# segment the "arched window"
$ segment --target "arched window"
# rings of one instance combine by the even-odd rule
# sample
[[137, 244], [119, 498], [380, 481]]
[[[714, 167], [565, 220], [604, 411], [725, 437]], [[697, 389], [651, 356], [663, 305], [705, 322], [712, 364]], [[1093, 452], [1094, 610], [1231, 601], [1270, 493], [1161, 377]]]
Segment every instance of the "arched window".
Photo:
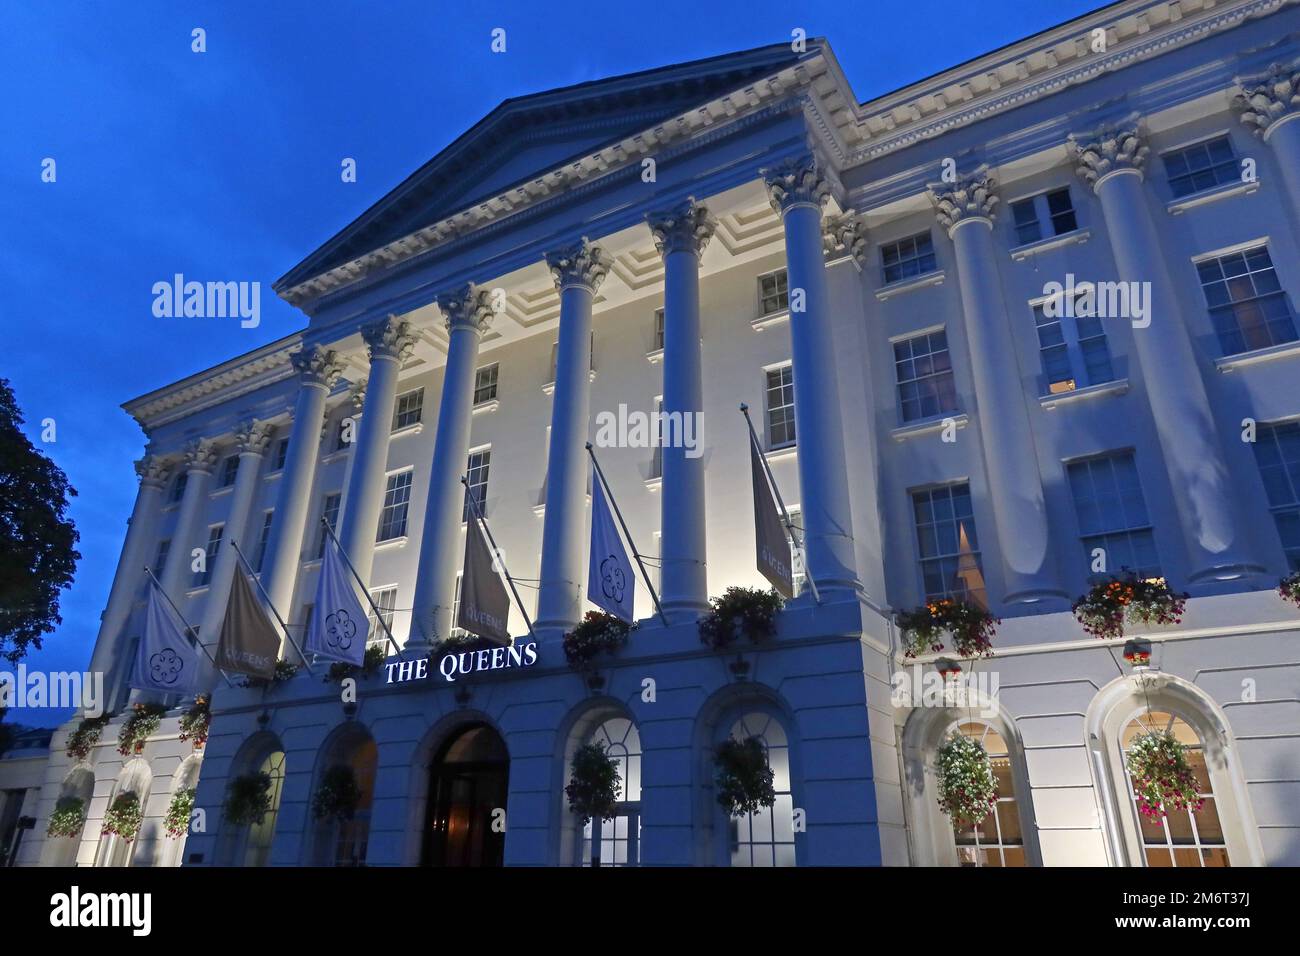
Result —
[[[192, 754], [182, 761], [173, 776], [171, 789], [168, 799], [167, 813], [171, 808], [171, 803], [180, 791], [197, 788], [202, 758], [197, 754]], [[184, 848], [188, 837], [187, 833], [179, 837], [165, 836], [158, 854], [158, 866], [180, 866], [184, 858]]]
[[[1211, 782], [1202, 741], [1192, 727], [1182, 718], [1166, 712], [1140, 713], [1128, 723], [1122, 734], [1120, 743], [1130, 806], [1136, 816], [1146, 865], [1153, 867], [1226, 867], [1230, 865], [1226, 840]], [[1187, 761], [1196, 779], [1198, 795], [1205, 801], [1198, 812], [1189, 809], [1169, 810], [1154, 818], [1138, 812], [1132, 779], [1126, 767], [1129, 747], [1139, 736], [1151, 732], [1168, 732], [1184, 746]]]
[[316, 822], [316, 864], [330, 866], [360, 866], [365, 864], [370, 830], [378, 755], [376, 742], [367, 734], [358, 733], [339, 741], [331, 750], [324, 767], [325, 774], [335, 767], [348, 767], [360, 793], [355, 811], [350, 819], [327, 817]]
[[638, 730], [632, 721], [623, 717], [614, 717], [604, 721], [593, 732], [588, 742], [603, 744], [616, 765], [621, 779], [614, 817], [600, 820], [600, 840], [593, 841], [593, 821], [588, 820], [581, 833], [580, 858], [583, 866], [591, 866], [598, 858], [600, 866], [634, 866], [640, 862], [641, 747]]
[[68, 798], [80, 800], [83, 816], [82, 828], [77, 835], [70, 837], [45, 836], [42, 852], [42, 865], [61, 867], [77, 865], [78, 852], [84, 840], [89, 836], [97, 839], [98, 835], [94, 830], [96, 823], [83, 819], [89, 810], [93, 794], [95, 779], [93, 773], [84, 766], [73, 770], [64, 780], [57, 800]]
[[265, 866], [268, 861], [280, 805], [285, 773], [285, 753], [277, 748], [266, 756], [259, 767], [259, 772], [267, 775], [272, 780], [269, 792], [270, 808], [263, 816], [261, 820], [249, 826], [245, 837], [242, 865], [253, 867]]
[[[152, 779], [152, 773], [149, 765], [145, 760], [137, 758], [126, 765], [121, 772], [106, 805], [106, 813], [122, 795], [132, 794], [136, 797], [142, 810], [146, 810], [149, 801]], [[101, 833], [96, 866], [104, 867], [127, 867], [133, 864], [144, 827], [142, 823], [141, 829], [132, 840], [128, 840], [115, 833]]]
[[794, 866], [796, 861], [789, 747], [787, 734], [775, 716], [763, 711], [751, 711], [744, 714], [731, 725], [728, 736], [738, 741], [753, 737], [759, 740], [766, 754], [768, 764], [774, 774], [773, 785], [776, 795], [775, 805], [729, 818], [730, 862], [731, 866]]
[[980, 722], [965, 722], [955, 729], [981, 745], [989, 759], [997, 789], [997, 802], [992, 812], [978, 824], [963, 827], [953, 826], [954, 837], [959, 865], [967, 867], [1022, 867], [1027, 865], [1020, 815], [1015, 796], [1010, 749], [1002, 735], [989, 724]]

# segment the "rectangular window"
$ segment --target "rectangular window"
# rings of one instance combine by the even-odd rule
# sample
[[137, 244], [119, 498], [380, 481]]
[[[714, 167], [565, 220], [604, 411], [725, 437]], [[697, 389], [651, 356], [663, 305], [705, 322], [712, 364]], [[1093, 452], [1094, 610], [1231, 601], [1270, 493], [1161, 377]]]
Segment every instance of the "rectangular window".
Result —
[[475, 406], [484, 404], [496, 399], [499, 373], [499, 363], [494, 363], [476, 370], [473, 402]]
[[211, 577], [220, 548], [224, 529], [224, 525], [215, 525], [210, 527], [204, 566], [204, 570], [194, 574], [192, 586], [197, 588], [210, 584]]
[[1040, 240], [1045, 237], [1059, 236], [1077, 229], [1077, 220], [1068, 187], [1051, 191], [1014, 202], [1011, 207], [1017, 245], [1026, 245]]
[[273, 511], [266, 511], [259, 536], [254, 566], [255, 570], [260, 573], [263, 568], [273, 517]]
[[468, 632], [457, 626], [458, 616], [461, 598], [463, 572], [458, 572], [456, 578], [451, 619], [450, 632], [450, 636], [460, 638], [470, 636]]
[[391, 631], [396, 606], [397, 586], [374, 590], [371, 595], [375, 606], [380, 611], [377, 618], [372, 608], [369, 615], [370, 624], [367, 645], [385, 644], [387, 640], [387, 634]]
[[1074, 308], [1059, 302], [1053, 312], [1072, 313], [1048, 317], [1045, 303], [1034, 306], [1033, 311], [1040, 348], [1040, 355], [1047, 392], [1052, 395], [1071, 391], [1077, 388], [1113, 381], [1115, 377], [1101, 320], [1094, 315], [1083, 314], [1083, 308], [1077, 299]]
[[656, 414], [655, 423], [656, 432], [650, 474], [650, 479], [662, 478], [663, 472], [663, 431], [662, 420], [663, 402], [662, 397], [656, 397], [655, 402], [655, 410]]
[[795, 430], [794, 399], [792, 380], [792, 366], [788, 364], [779, 368], [766, 370], [767, 440], [769, 450], [791, 446], [796, 440]]
[[652, 343], [652, 352], [664, 349], [664, 324], [665, 310], [661, 308], [655, 310]]
[[490, 463], [490, 448], [474, 452], [469, 455], [466, 474], [468, 482], [463, 508], [463, 516], [462, 520], [468, 522], [471, 514], [469, 496], [473, 495], [479, 509], [480, 513], [485, 513], [485, 504], [488, 484]]
[[1068, 463], [1067, 472], [1083, 544], [1085, 567], [1092, 569], [1096, 548], [1104, 551], [1106, 573], [1115, 573], [1126, 567], [1144, 578], [1160, 576], [1160, 567], [1151, 526], [1132, 452], [1119, 452]]
[[927, 274], [936, 271], [937, 263], [930, 231], [919, 234], [881, 247], [882, 269], [882, 281], [886, 285]]
[[239, 455], [231, 455], [224, 459], [222, 467], [221, 476], [219, 486], [223, 488], [232, 486], [235, 482], [240, 462]]
[[784, 268], [758, 277], [760, 305], [760, 315], [769, 315], [783, 311], [789, 308], [788, 295], [788, 275]]
[[170, 498], [171, 503], [176, 503], [181, 501], [184, 495], [188, 480], [188, 473], [184, 471], [178, 473], [174, 481]]
[[1221, 348], [1226, 356], [1297, 340], [1297, 333], [1290, 307], [1276, 275], [1267, 246], [1261, 245], [1247, 250], [1200, 260], [1196, 263], [1198, 274]]
[[1253, 446], [1271, 511], [1291, 570], [1300, 572], [1300, 422], [1293, 421], [1277, 424], [1259, 425]]
[[[338, 530], [338, 519], [341, 501], [341, 493], [332, 493], [324, 496], [322, 504], [321, 516], [327, 521], [336, 534]], [[323, 523], [319, 528], [318, 547], [315, 555], [318, 560], [323, 558], [325, 548], [329, 535]]]
[[289, 437], [280, 439], [278, 443], [275, 455], [273, 470], [278, 471], [283, 469], [286, 462], [289, 443]]
[[926, 600], [947, 597], [965, 598], [984, 606], [986, 599], [979, 546], [968, 483], [962, 483], [912, 492], [921, 576]]
[[1165, 153], [1162, 157], [1171, 191], [1176, 199], [1232, 182], [1239, 182], [1241, 175], [1229, 137], [1225, 135]]
[[959, 408], [945, 330], [938, 330], [894, 343], [896, 372], [903, 422], [920, 420], [955, 411]]
[[169, 553], [171, 543], [171, 539], [163, 539], [159, 543], [154, 564], [151, 569], [157, 577], [161, 577], [164, 570]]
[[406, 533], [407, 517], [412, 481], [412, 471], [405, 471], [388, 477], [383, 508], [380, 519], [376, 541], [381, 542], [403, 537]]
[[424, 389], [422, 387], [403, 394], [398, 397], [395, 409], [392, 430], [395, 431], [421, 422]]

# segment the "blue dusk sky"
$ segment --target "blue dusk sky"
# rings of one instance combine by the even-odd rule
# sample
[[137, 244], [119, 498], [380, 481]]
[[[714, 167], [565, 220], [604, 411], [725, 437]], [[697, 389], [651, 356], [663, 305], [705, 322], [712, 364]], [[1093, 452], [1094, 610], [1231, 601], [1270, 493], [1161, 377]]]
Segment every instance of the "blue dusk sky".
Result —
[[[11, 381], [31, 439], [65, 470], [78, 493], [70, 512], [82, 537], [76, 582], [62, 597], [63, 624], [25, 663], [30, 670], [81, 670], [87, 667], [138, 485], [131, 464], [141, 456], [146, 437], [119, 404], [293, 332], [306, 324], [303, 314], [274, 297], [269, 285], [502, 101], [515, 96], [788, 40], [794, 28], [828, 38], [859, 100], [870, 99], [1097, 8], [1097, 0], [887, 0], [781, 3], [764, 0], [605, 2], [590, 5], [439, 2], [435, 0], [277, 0], [76, 2], [72, 0], [6, 0], [0, 7], [0, 243], [1, 376]], [[262, 282], [260, 326], [242, 329], [238, 319], [154, 318], [152, 286], [177, 274], [193, 279]], [[19, 710], [8, 715], [16, 723], [54, 726], [71, 712]], [[358, 182], [342, 183], [339, 164], [347, 156], [357, 161]], [[507, 53], [490, 52], [491, 31], [506, 29]], [[57, 441], [41, 443], [41, 420], [55, 419]], [[206, 30], [206, 53], [191, 52], [191, 30]], [[42, 163], [55, 160], [56, 181], [42, 182]]]

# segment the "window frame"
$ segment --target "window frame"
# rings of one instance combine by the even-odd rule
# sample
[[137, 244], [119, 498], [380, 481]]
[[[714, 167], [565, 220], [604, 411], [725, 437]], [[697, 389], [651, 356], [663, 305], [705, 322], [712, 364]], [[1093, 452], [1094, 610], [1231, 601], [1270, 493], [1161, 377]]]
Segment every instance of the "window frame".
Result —
[[[474, 407], [481, 407], [498, 399], [499, 373], [499, 362], [493, 362], [475, 369], [474, 389], [472, 403]], [[485, 381], [489, 373], [492, 380]], [[490, 394], [479, 394], [489, 392]]]
[[[787, 361], [764, 368], [764, 406], [765, 442], [767, 451], [773, 451], [795, 447], [798, 439], [795, 415], [795, 397], [793, 389], [793, 372], [792, 361]], [[774, 406], [772, 402], [774, 390], [783, 394], [788, 391], [790, 401]], [[773, 422], [773, 412], [788, 412], [788, 418], [780, 423]], [[786, 430], [788, 437], [781, 441], [776, 440], [777, 425]], [[774, 374], [781, 377], [774, 389], [771, 378]]]
[[[881, 286], [888, 287], [904, 283], [937, 273], [939, 269], [938, 260], [931, 229], [927, 228], [923, 231], [880, 244]], [[920, 239], [929, 247], [926, 251], [920, 251]], [[891, 263], [888, 258], [891, 251], [895, 252], [895, 260]], [[909, 254], [904, 255], [904, 247], [910, 244]], [[897, 271], [897, 275], [891, 276], [891, 267]], [[915, 271], [911, 271], [911, 263], [916, 263]]]
[[[961, 402], [957, 387], [950, 343], [947, 336], [946, 327], [941, 325], [908, 333], [890, 339], [894, 372], [896, 413], [900, 425], [908, 425], [936, 420], [961, 414]], [[912, 363], [914, 370], [916, 361], [923, 359], [934, 361], [934, 357], [942, 353], [945, 357], [947, 368], [904, 380], [899, 376], [904, 363]], [[912, 344], [921, 339], [927, 339], [927, 348], [934, 336], [943, 336], [942, 349], [932, 349], [918, 357]], [[942, 382], [945, 377], [951, 382], [951, 408], [943, 407], [944, 392]], [[924, 411], [926, 398], [932, 398], [939, 407], [937, 412], [927, 415]], [[908, 400], [904, 394], [908, 385], [917, 386], [917, 398]], [[906, 411], [910, 400], [918, 406], [919, 414], [909, 418]], [[921, 383], [934, 383], [932, 395], [921, 395]], [[906, 358], [899, 358], [898, 347], [907, 345], [908, 353]]]
[[[1073, 202], [1073, 193], [1068, 185], [1049, 188], [1008, 202], [1010, 210], [1010, 228], [1014, 240], [1012, 248], [1017, 249], [1042, 241], [1068, 235], [1079, 230], [1078, 211]], [[1068, 207], [1053, 213], [1051, 207], [1051, 197], [1063, 194], [1067, 197]], [[1017, 218], [1017, 210], [1025, 208], [1027, 204], [1033, 215], [1032, 221], [1020, 222]], [[1072, 224], [1066, 229], [1057, 228], [1057, 217], [1069, 217]], [[1034, 227], [1034, 239], [1023, 238], [1021, 230], [1031, 225]]]
[[[1205, 137], [1160, 151], [1160, 159], [1164, 172], [1166, 185], [1174, 199], [1179, 201], [1241, 181], [1240, 157], [1234, 144], [1232, 135], [1227, 131], [1220, 131]], [[1212, 185], [1181, 191], [1175, 181], [1188, 180], [1195, 186], [1194, 180], [1197, 173], [1212, 171], [1216, 181]], [[1197, 170], [1191, 169], [1185, 155], [1198, 148], [1203, 148], [1211, 161], [1210, 165]], [[1210, 155], [1209, 147], [1220, 142], [1226, 142], [1230, 154], [1229, 158], [1215, 162]], [[1183, 160], [1188, 171], [1175, 174], [1170, 164], [1170, 158], [1176, 156]], [[1218, 171], [1226, 167], [1233, 168], [1233, 175], [1225, 180], [1220, 180]]]
[[[375, 540], [376, 545], [403, 539], [407, 536], [411, 495], [413, 490], [413, 468], [409, 467], [386, 475], [385, 483], [384, 500], [381, 508]], [[397, 532], [384, 537], [384, 529], [399, 524], [396, 520], [390, 519], [390, 512], [395, 516], [398, 512], [400, 508], [400, 528]], [[406, 496], [399, 502], [396, 497], [404, 491]], [[390, 495], [394, 496], [394, 500], [390, 501]]]
[[[412, 427], [422, 422], [424, 402], [424, 385], [399, 394], [395, 400], [391, 432], [395, 432]], [[415, 395], [414, 407], [404, 407], [403, 403], [412, 398]], [[414, 413], [414, 420], [403, 420]]]
[[[780, 314], [789, 310], [789, 291], [788, 268], [781, 267], [756, 276], [759, 316], [764, 317]], [[767, 291], [765, 287], [766, 280], [771, 280], [771, 290]]]

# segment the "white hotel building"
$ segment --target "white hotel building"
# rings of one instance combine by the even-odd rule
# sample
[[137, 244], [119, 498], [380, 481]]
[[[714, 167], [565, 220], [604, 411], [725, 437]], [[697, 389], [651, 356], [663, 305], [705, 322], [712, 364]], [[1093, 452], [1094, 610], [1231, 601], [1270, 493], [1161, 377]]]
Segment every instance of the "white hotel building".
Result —
[[[562, 793], [574, 749], [596, 737], [623, 755], [624, 797], [602, 840], [601, 861], [650, 865], [958, 865], [1235, 866], [1300, 864], [1300, 613], [1275, 591], [1300, 549], [1300, 9], [1288, 0], [1126, 0], [862, 104], [825, 41], [778, 45], [507, 100], [275, 284], [307, 316], [304, 330], [126, 403], [147, 435], [140, 490], [91, 666], [107, 672], [118, 714], [86, 761], [72, 761], [58, 731], [21, 862], [30, 865], [581, 864], [593, 849]], [[217, 639], [239, 540], [274, 603], [300, 633], [315, 593], [325, 515], [409, 652], [449, 633], [464, 542], [462, 475], [468, 475], [536, 627], [537, 665], [444, 680], [362, 680], [354, 707], [316, 672], [264, 690], [215, 687], [212, 736], [201, 751], [177, 740], [176, 710], [136, 758], [119, 757], [115, 743], [143, 607], [146, 563], [208, 644]], [[668, 612], [666, 627], [639, 591], [640, 629], [602, 667], [599, 689], [566, 666], [559, 637], [584, 614], [590, 503], [586, 451], [598, 412], [702, 411], [704, 453], [617, 446], [596, 451]], [[747, 403], [781, 492], [802, 530], [803, 563], [820, 588], [788, 603], [777, 639], [736, 659], [701, 645], [694, 619], [728, 585], [758, 586], [743, 403]], [[975, 581], [1000, 620], [992, 657], [973, 668], [998, 684], [981, 707], [895, 706], [893, 675], [908, 669], [892, 614]], [[1191, 594], [1182, 623], [1150, 632], [1153, 688], [1144, 697], [1116, 642], [1089, 637], [1070, 613], [1096, 549]], [[1141, 824], [1125, 774], [1122, 748], [1148, 710], [1192, 745], [1208, 804], [1198, 815]], [[935, 800], [934, 748], [954, 726], [981, 737], [996, 764], [1000, 803], [979, 831], [954, 831]], [[763, 736], [779, 794], [774, 808], [734, 820], [714, 800], [711, 750], [730, 734]], [[310, 803], [324, 772], [340, 762], [354, 765], [366, 791], [356, 821], [343, 830], [314, 821]], [[1053, 319], [1045, 302], [1064, 284], [1136, 283], [1125, 315]], [[220, 814], [230, 780], [262, 768], [274, 777], [274, 809], [258, 827], [232, 827]], [[126, 788], [146, 799], [146, 823], [133, 845], [98, 834], [105, 807]], [[208, 826], [178, 842], [160, 826], [174, 789], [195, 782]], [[58, 797], [77, 793], [89, 802], [80, 839], [42, 836]], [[207, 547], [209, 574], [191, 574], [189, 553]], [[349, 416], [360, 416], [354, 443], [338, 440]]]

